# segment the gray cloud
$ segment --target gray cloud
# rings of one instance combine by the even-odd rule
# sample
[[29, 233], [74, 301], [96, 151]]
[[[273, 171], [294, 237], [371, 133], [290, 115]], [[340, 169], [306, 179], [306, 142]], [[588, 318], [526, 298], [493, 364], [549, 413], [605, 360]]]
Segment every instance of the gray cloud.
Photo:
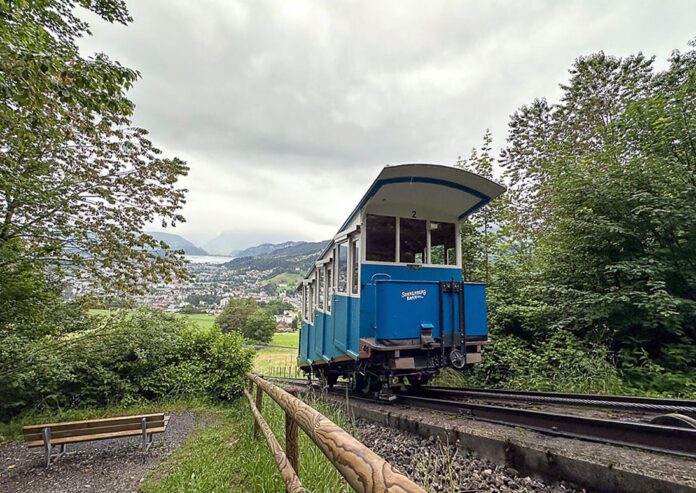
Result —
[[192, 170], [183, 184], [191, 190], [184, 213], [189, 221], [175, 231], [199, 241], [225, 230], [237, 230], [245, 240], [323, 239], [332, 235], [384, 164], [406, 162], [452, 163], [479, 143], [485, 128], [491, 128], [498, 147], [504, 143], [508, 115], [537, 96], [556, 97], [574, 58], [602, 49], [618, 56], [642, 51], [663, 61], [673, 48], [682, 48], [693, 35], [696, 3], [689, 1], [567, 1], [506, 2], [418, 1], [231, 1], [140, 0], [129, 2], [135, 22], [127, 27], [111, 26], [89, 17], [95, 35], [82, 43], [84, 52], [103, 51], [144, 75], [131, 94], [137, 106], [135, 122], [149, 129], [164, 153], [186, 158]]

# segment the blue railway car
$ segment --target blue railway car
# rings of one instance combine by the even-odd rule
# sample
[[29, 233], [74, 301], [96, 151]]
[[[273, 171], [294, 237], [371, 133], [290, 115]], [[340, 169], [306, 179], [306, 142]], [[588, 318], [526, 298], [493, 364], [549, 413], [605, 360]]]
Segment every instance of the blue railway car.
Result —
[[485, 178], [457, 168], [425, 164], [406, 164], [385, 167], [300, 284], [303, 300], [298, 365], [306, 372], [317, 376], [331, 387], [340, 376], [350, 378], [352, 387], [365, 393], [379, 392], [381, 397], [389, 398], [391, 386], [408, 381], [414, 385], [423, 384], [445, 367], [459, 368], [480, 362], [482, 346], [488, 343], [485, 284], [462, 282], [460, 222], [503, 192], [505, 188]]

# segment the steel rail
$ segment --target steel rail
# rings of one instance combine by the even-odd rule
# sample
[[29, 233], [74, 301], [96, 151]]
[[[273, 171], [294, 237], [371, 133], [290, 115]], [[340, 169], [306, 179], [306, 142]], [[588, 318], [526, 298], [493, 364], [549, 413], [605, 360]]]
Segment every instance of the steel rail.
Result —
[[[553, 435], [621, 445], [682, 456], [696, 458], [696, 429], [683, 428], [646, 423], [587, 417], [550, 412], [474, 403], [461, 401], [414, 396], [400, 393], [397, 403], [417, 408], [429, 409], [472, 419], [511, 426], [518, 426]], [[362, 401], [375, 402], [374, 398], [353, 395], [349, 398]], [[308, 384], [306, 379], [302, 382], [298, 379], [281, 379], [294, 383]], [[343, 396], [346, 389], [342, 387], [332, 392], [337, 395]]]
[[643, 410], [650, 412], [675, 412], [691, 414], [696, 414], [696, 400], [670, 399], [630, 396], [563, 393], [528, 391], [515, 391], [496, 389], [455, 388], [430, 386], [420, 387], [408, 386], [406, 392], [410, 395], [441, 397], [469, 397], [477, 399], [483, 399], [548, 403], [555, 403], [567, 405], [591, 407], [598, 407], [608, 409]]
[[428, 409], [494, 423], [523, 427], [556, 435], [636, 447], [649, 450], [696, 458], [696, 429], [682, 428], [637, 422], [604, 419], [516, 408], [471, 403], [467, 402], [403, 395], [399, 395], [399, 403], [417, 408]]
[[[688, 415], [696, 415], [696, 400], [657, 398], [633, 396], [626, 396], [526, 391], [517, 391], [498, 389], [459, 388], [434, 386], [407, 386], [405, 394], [425, 397], [468, 397], [482, 399], [564, 404], [564, 405], [640, 411], [641, 410], [653, 413], [684, 413]], [[290, 383], [307, 384], [307, 378], [277, 377], [269, 378]], [[397, 390], [399, 396], [405, 393]]]

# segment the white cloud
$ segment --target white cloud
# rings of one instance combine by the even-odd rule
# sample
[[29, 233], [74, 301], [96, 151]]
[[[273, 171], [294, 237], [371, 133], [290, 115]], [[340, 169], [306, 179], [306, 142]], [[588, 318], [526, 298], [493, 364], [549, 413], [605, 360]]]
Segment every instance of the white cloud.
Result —
[[192, 171], [182, 182], [190, 191], [184, 213], [189, 221], [175, 231], [200, 241], [224, 230], [240, 231], [240, 237], [263, 240], [324, 239], [332, 235], [384, 164], [406, 162], [450, 163], [479, 144], [485, 128], [491, 128], [497, 145], [503, 144], [509, 115], [535, 97], [555, 98], [574, 58], [602, 49], [611, 54], [626, 55], [640, 51], [664, 61], [673, 48], [684, 48], [693, 31], [696, 3], [688, 1], [537, 1], [533, 2], [393, 1], [363, 2], [347, 1], [217, 0], [190, 2], [179, 0], [141, 0], [129, 2], [135, 22], [127, 27], [113, 26], [89, 17], [94, 35], [81, 43], [85, 52], [102, 51], [143, 73], [131, 96], [137, 105], [135, 122], [151, 131], [152, 138], [166, 153], [187, 159]]

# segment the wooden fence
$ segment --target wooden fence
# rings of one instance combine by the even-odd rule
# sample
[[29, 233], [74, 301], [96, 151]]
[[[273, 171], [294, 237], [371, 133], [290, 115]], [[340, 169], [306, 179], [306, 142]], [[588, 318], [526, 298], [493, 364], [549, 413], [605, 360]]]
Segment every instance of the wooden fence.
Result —
[[[298, 426], [304, 431], [336, 468], [356, 492], [376, 493], [380, 492], [416, 493], [425, 493], [425, 491], [406, 477], [394, 470], [391, 465], [337, 425], [295, 396], [255, 374], [246, 373], [251, 385], [249, 391], [245, 391], [255, 419], [255, 431], [257, 435], [262, 431], [274, 456], [288, 492], [305, 492], [298, 477], [299, 458], [297, 438]], [[286, 441], [286, 449], [283, 451], [261, 414], [264, 392], [285, 411]], [[256, 399], [254, 403], [253, 386], [256, 385]]]
[[265, 375], [271, 377], [283, 377], [294, 378], [305, 377], [306, 375], [300, 368], [295, 366], [289, 365], [276, 365], [270, 367], [262, 372]]

